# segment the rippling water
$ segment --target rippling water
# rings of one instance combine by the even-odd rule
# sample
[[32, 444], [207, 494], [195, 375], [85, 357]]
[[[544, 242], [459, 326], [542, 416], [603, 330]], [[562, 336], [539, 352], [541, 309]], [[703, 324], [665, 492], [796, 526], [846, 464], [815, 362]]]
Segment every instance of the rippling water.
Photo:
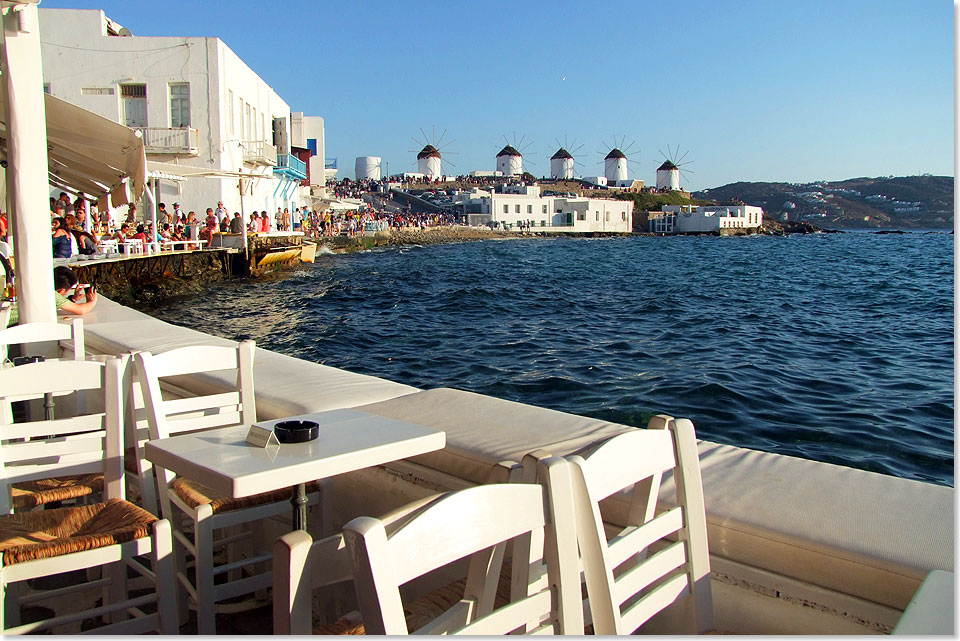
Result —
[[652, 237], [489, 241], [319, 256], [318, 262], [262, 281], [231, 281], [204, 296], [151, 312], [165, 320], [229, 338], [252, 336], [264, 347], [310, 360], [426, 388], [448, 386], [638, 426], [656, 412], [692, 418], [700, 438], [953, 486], [953, 236], [947, 233], [872, 234], [848, 233], [780, 238]]

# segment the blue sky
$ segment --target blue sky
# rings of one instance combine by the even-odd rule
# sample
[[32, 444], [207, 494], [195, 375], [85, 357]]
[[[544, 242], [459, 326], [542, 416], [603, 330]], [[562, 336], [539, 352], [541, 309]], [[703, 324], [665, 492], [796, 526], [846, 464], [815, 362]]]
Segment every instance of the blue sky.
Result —
[[41, 8], [98, 8], [139, 36], [219, 36], [296, 110], [325, 117], [328, 157], [338, 157], [341, 176], [352, 177], [355, 156], [381, 155], [391, 171], [415, 171], [415, 139], [446, 131], [443, 148], [455, 167], [443, 167], [452, 174], [494, 168], [496, 153], [507, 139], [523, 140], [525, 168], [537, 175], [547, 174], [556, 139], [577, 142], [577, 174], [602, 175], [602, 157], [616, 137], [630, 143], [630, 176], [652, 183], [667, 146], [689, 152], [685, 188], [695, 190], [743, 180], [804, 182], [865, 176], [954, 173], [954, 5], [944, 0], [718, 1], [536, 2], [336, 2], [293, 0], [266, 4], [247, 0], [167, 0], [163, 3], [122, 0], [44, 0]]

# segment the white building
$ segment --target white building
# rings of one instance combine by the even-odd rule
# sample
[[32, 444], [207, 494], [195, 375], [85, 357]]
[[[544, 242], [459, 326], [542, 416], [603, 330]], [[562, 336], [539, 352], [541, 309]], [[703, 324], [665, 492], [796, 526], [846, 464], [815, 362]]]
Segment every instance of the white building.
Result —
[[496, 169], [501, 172], [503, 176], [518, 176], [523, 173], [522, 160], [522, 154], [512, 146], [508, 144], [496, 155]]
[[628, 201], [559, 196], [541, 196], [539, 185], [505, 186], [503, 193], [478, 189], [455, 196], [454, 200], [466, 216], [468, 224], [475, 226], [493, 224], [511, 229], [522, 223], [529, 223], [532, 229], [547, 231], [590, 232], [602, 231], [611, 232], [632, 232], [633, 201]]
[[309, 150], [309, 157], [306, 161], [306, 171], [308, 184], [300, 187], [301, 203], [309, 206], [326, 196], [326, 181], [336, 176], [336, 168], [330, 169], [326, 167], [325, 156], [325, 129], [324, 118], [317, 116], [306, 116], [301, 112], [291, 112], [291, 139], [293, 144], [300, 148]]
[[575, 162], [574, 158], [566, 149], [561, 147], [551, 158], [551, 179], [569, 180], [574, 178], [574, 166]]
[[678, 167], [668, 159], [658, 169], [656, 175], [656, 186], [658, 190], [668, 190], [675, 191], [680, 189], [680, 172]]
[[321, 166], [313, 181], [323, 186], [323, 119], [304, 118], [302, 131], [291, 132], [291, 107], [220, 39], [213, 37], [137, 37], [96, 10], [39, 9], [45, 92], [142, 132], [149, 167], [161, 161], [166, 166], [153, 175], [177, 176], [169, 164], [193, 168], [182, 175], [203, 173], [211, 177], [154, 181], [153, 194], [170, 209], [173, 201], [199, 213], [221, 200], [229, 211], [241, 211], [241, 182], [243, 186], [245, 214], [257, 209], [275, 212], [278, 207], [294, 207], [301, 204], [300, 180], [306, 180], [305, 151], [295, 147], [310, 145]]
[[702, 206], [682, 205], [680, 206], [663, 206], [661, 212], [651, 212], [649, 216], [649, 231], [656, 233], [707, 233], [718, 232], [723, 229], [756, 229], [762, 225], [763, 212], [761, 207], [743, 205], [735, 206]]

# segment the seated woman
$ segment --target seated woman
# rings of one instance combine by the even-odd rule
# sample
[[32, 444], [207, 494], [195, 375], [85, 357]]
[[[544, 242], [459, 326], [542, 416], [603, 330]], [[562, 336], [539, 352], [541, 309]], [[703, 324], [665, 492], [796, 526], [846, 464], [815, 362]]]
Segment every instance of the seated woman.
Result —
[[71, 235], [65, 219], [61, 218], [54, 218], [52, 226], [52, 232], [53, 254], [53, 258], [69, 258], [72, 254], [72, 248]]

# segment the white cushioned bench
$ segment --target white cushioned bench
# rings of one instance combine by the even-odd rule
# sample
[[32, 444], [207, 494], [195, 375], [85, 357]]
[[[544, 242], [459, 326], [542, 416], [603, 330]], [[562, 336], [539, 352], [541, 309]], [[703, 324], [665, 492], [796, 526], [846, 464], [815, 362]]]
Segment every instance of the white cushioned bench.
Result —
[[[904, 608], [928, 572], [935, 569], [953, 570], [953, 489], [819, 462], [702, 441], [699, 445], [711, 554], [898, 609]], [[596, 440], [634, 428], [467, 392], [440, 388], [364, 406], [357, 409], [446, 430], [448, 444], [443, 450], [410, 459], [419, 464], [474, 483], [483, 483], [493, 465], [503, 460], [518, 460], [529, 451], [542, 448], [555, 455], [568, 455]], [[624, 525], [628, 499], [613, 497], [602, 505], [605, 521]], [[660, 499], [672, 506], [675, 491], [671, 479], [664, 483]]]
[[[305, 361], [257, 347], [254, 363], [254, 373], [258, 417], [264, 420], [324, 410], [347, 408], [416, 392], [417, 388], [370, 376]], [[100, 297], [94, 310], [83, 317], [86, 346], [89, 351], [115, 355], [138, 350], [160, 353], [175, 348], [191, 345], [236, 345], [232, 341], [168, 323]], [[232, 387], [236, 382], [228, 380], [227, 374], [211, 373], [170, 380], [196, 393], [211, 393]]]

